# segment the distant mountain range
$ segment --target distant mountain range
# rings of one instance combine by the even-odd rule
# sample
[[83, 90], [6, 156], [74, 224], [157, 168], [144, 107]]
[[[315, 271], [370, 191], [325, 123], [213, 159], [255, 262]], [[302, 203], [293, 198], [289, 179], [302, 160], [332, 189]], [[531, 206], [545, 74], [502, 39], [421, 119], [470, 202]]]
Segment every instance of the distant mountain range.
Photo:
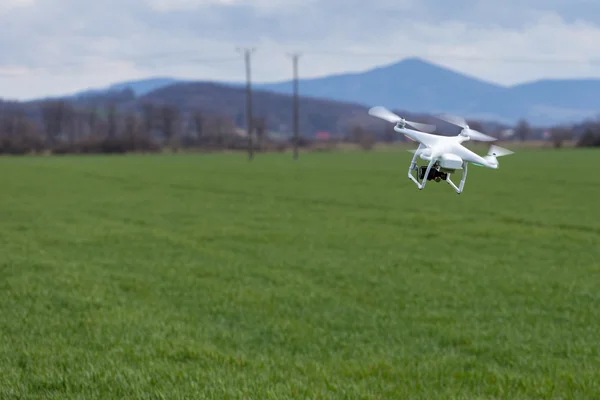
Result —
[[[303, 95], [322, 97], [338, 100], [363, 103], [370, 106], [379, 104], [408, 111], [433, 113], [448, 112], [475, 119], [491, 120], [512, 124], [522, 117], [532, 123], [541, 125], [574, 122], [597, 115], [600, 111], [600, 80], [544, 80], [507, 87], [491, 83], [418, 59], [411, 58], [393, 64], [376, 68], [360, 73], [344, 74], [300, 81], [299, 88]], [[263, 89], [284, 93], [292, 93], [291, 81], [272, 84], [255, 85]]]
[[186, 81], [174, 78], [162, 77], [155, 78], [151, 78], [133, 81], [128, 81], [114, 84], [105, 88], [97, 89], [90, 89], [75, 93], [75, 94], [68, 97], [87, 97], [101, 95], [107, 92], [121, 91], [125, 89], [130, 89], [138, 96], [142, 96], [155, 90], [168, 86], [172, 84], [186, 82]]
[[[521, 117], [534, 124], [543, 126], [580, 121], [587, 118], [594, 118], [600, 114], [600, 79], [543, 80], [507, 87], [487, 82], [417, 58], [410, 58], [395, 63], [356, 73], [347, 73], [316, 78], [299, 80], [299, 89], [301, 97], [310, 97], [359, 104], [368, 107], [378, 105], [420, 114], [428, 114], [444, 112], [460, 115], [466, 118], [489, 120], [513, 125]], [[175, 78], [161, 77], [114, 84], [108, 88], [85, 91], [77, 94], [86, 96], [130, 87], [138, 97], [177, 83], [193, 83]], [[293, 93], [292, 80], [274, 83], [253, 83], [254, 88], [288, 95]], [[244, 82], [213, 82], [234, 87], [244, 87]]]

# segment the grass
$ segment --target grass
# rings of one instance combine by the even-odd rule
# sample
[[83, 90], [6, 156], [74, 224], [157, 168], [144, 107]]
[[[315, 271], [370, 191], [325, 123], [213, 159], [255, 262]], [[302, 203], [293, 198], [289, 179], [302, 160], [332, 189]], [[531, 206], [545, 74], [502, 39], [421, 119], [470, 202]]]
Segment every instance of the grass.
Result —
[[500, 170], [471, 167], [464, 193], [459, 196], [445, 183], [431, 183], [421, 192], [406, 177], [409, 152], [310, 154], [293, 163], [290, 155], [258, 155], [252, 164], [242, 155], [16, 158], [0, 159], [2, 178], [0, 241], [0, 398], [170, 398], [256, 399], [311, 398], [359, 399], [600, 398], [600, 176], [595, 173], [597, 150], [524, 151], [501, 159]]

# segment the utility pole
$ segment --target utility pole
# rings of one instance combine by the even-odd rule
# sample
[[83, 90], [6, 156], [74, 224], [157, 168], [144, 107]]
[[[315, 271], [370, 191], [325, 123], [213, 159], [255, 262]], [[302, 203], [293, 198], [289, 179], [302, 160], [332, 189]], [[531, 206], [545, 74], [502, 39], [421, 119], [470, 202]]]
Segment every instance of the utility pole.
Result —
[[[251, 55], [256, 50], [253, 48], [244, 48], [243, 51], [245, 61], [246, 77], [247, 86], [246, 101], [247, 105], [246, 110], [247, 125], [248, 145], [248, 152], [249, 160], [253, 160], [254, 155], [252, 138], [253, 128], [253, 121], [252, 98], [251, 75]], [[242, 49], [238, 48], [238, 51], [242, 51]]]
[[292, 58], [293, 64], [293, 78], [294, 82], [293, 109], [294, 109], [293, 116], [294, 142], [294, 159], [297, 160], [298, 158], [299, 132], [299, 111], [298, 88], [298, 59], [300, 55], [299, 53], [293, 53], [288, 55]]

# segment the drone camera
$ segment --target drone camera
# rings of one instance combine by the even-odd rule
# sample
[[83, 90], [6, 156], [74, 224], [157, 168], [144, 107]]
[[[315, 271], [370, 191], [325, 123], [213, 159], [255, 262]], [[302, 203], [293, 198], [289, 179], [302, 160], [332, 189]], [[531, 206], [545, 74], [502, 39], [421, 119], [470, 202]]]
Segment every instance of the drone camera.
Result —
[[[428, 182], [429, 181], [434, 180], [438, 182], [442, 180], [447, 180], [448, 174], [444, 172], [440, 172], [439, 170], [435, 168], [431, 168], [427, 177]], [[427, 171], [427, 166], [421, 166], [419, 169], [419, 180], [423, 181], [425, 177], [426, 169]]]

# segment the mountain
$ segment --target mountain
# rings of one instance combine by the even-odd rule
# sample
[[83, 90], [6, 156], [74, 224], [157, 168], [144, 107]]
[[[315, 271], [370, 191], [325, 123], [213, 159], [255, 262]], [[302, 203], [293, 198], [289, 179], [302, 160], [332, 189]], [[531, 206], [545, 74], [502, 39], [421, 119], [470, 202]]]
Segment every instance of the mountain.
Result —
[[[302, 95], [321, 97], [344, 101], [359, 102], [370, 106], [379, 105], [418, 112], [436, 113], [447, 112], [470, 118], [493, 120], [513, 124], [522, 117], [535, 124], [548, 125], [579, 121], [583, 119], [596, 116], [600, 110], [600, 97], [596, 95], [600, 89], [600, 79], [576, 80], [544, 80], [511, 86], [503, 86], [488, 82], [415, 58], [410, 58], [399, 62], [358, 73], [350, 73], [318, 78], [299, 80], [299, 90]], [[274, 83], [258, 84], [255, 87], [280, 93], [292, 93], [292, 81]]]
[[[520, 118], [526, 118], [530, 123], [545, 126], [576, 121], [597, 116], [600, 110], [600, 79], [574, 80], [541, 80], [508, 87], [492, 83], [416, 58], [409, 58], [395, 63], [360, 72], [339, 74], [322, 77], [299, 80], [300, 96], [332, 100], [368, 106], [376, 105], [423, 114], [446, 112], [474, 119], [491, 120], [514, 125]], [[138, 96], [175, 84], [192, 82], [168, 78], [157, 78], [115, 84], [105, 90], [116, 90], [130, 87]], [[253, 83], [254, 89], [289, 95], [293, 92], [292, 81], [270, 83]], [[242, 82], [222, 82], [232, 87], [241, 88], [246, 84]]]
[[[356, 102], [368, 105], [383, 105], [390, 108], [432, 113], [445, 112], [473, 116], [479, 112], [479, 106], [482, 100], [498, 96], [508, 89], [506, 88], [455, 72], [421, 60], [413, 58], [389, 65], [378, 67], [364, 72], [343, 74], [311, 79], [303, 79], [299, 81], [299, 90], [302, 95], [345, 101]], [[276, 83], [254, 84], [256, 88], [288, 94], [292, 92], [292, 81]]]
[[505, 97], [499, 98], [496, 102], [496, 109], [498, 113], [515, 116], [521, 110], [527, 110], [526, 117], [531, 121], [560, 123], [573, 121], [578, 122], [587, 118], [596, 118], [600, 112], [600, 99], [598, 95], [600, 91], [600, 79], [574, 79], [552, 80], [548, 79], [512, 86]]
[[119, 92], [125, 89], [131, 89], [136, 96], [142, 96], [154, 90], [176, 83], [185, 82], [174, 78], [164, 77], [158, 77], [156, 78], [151, 78], [117, 83], [104, 88], [96, 89], [90, 89], [77, 93], [72, 97], [81, 97], [96, 96], [96, 95], [108, 92]]

